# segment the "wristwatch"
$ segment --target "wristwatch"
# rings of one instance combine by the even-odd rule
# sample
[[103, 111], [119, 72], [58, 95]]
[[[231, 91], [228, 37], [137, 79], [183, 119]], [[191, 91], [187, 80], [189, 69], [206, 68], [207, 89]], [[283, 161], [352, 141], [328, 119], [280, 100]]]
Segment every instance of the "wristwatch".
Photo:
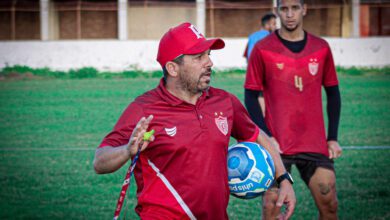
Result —
[[281, 182], [285, 180], [286, 178], [292, 185], [294, 182], [294, 181], [291, 175], [289, 174], [291, 173], [286, 172], [280, 176], [276, 179], [277, 186], [280, 187]]

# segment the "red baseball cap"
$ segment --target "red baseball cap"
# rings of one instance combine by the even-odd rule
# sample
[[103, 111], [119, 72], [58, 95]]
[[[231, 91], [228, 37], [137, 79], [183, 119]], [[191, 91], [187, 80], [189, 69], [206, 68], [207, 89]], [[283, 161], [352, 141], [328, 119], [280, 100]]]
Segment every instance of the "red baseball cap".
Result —
[[223, 40], [218, 38], [212, 39], [207, 39], [197, 30], [195, 26], [190, 23], [186, 22], [172, 28], [166, 33], [162, 36], [159, 45], [157, 60], [163, 68], [167, 62], [173, 60], [179, 56], [187, 54], [188, 55], [201, 53], [209, 49], [213, 50], [220, 49], [224, 48], [225, 44]]

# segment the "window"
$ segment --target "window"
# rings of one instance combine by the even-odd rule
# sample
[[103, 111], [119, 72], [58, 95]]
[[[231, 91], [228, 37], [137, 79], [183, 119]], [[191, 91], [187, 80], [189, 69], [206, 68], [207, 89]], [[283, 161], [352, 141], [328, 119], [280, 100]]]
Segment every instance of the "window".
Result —
[[36, 40], [40, 39], [40, 5], [39, 0], [17, 0], [4, 0], [0, 2], [0, 40]]
[[183, 22], [187, 22], [196, 23], [196, 0], [160, 0], [156, 1], [142, 0], [128, 0], [128, 39], [160, 39], [162, 36], [170, 27], [175, 26]]
[[237, 1], [229, 0], [222, 1], [212, 0], [207, 0], [206, 11], [206, 35], [210, 37], [247, 37], [251, 33], [260, 29], [261, 21], [261, 17], [267, 13], [272, 12], [273, 6], [273, 0], [267, 0]]
[[54, 13], [52, 18], [55, 22], [51, 26], [55, 31], [54, 38], [63, 39], [113, 39], [117, 38], [117, 14], [118, 8], [116, 0], [94, 0], [96, 1], [88, 0], [69, 1], [63, 0], [54, 0]]
[[351, 0], [330, 0], [326, 1], [322, 0], [306, 0], [305, 3], [307, 3], [308, 9], [307, 15], [304, 18], [304, 29], [318, 36], [327, 36], [336, 37], [349, 36], [351, 33], [352, 17]]
[[376, 0], [372, 1], [366, 0], [362, 0], [360, 8], [360, 30], [361, 36], [390, 36], [390, 0]]

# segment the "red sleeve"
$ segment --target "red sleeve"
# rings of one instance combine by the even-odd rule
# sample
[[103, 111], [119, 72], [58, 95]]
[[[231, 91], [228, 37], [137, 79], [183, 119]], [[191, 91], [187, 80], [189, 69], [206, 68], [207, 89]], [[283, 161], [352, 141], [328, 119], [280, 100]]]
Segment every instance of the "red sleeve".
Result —
[[259, 129], [253, 122], [250, 118], [248, 113], [244, 107], [238, 99], [238, 98], [233, 95], [230, 94], [233, 110], [233, 123], [231, 135], [233, 137], [240, 142], [245, 141], [255, 142], [259, 133]]
[[127, 107], [120, 117], [113, 129], [110, 133], [106, 135], [99, 146], [99, 148], [101, 147], [110, 146], [114, 147], [121, 146], [128, 143], [129, 139], [134, 128], [138, 122], [144, 115], [144, 113], [141, 106], [138, 105], [133, 102]]
[[248, 59], [247, 55], [248, 51], [248, 44], [247, 44], [245, 49], [244, 51], [243, 58], [244, 56], [247, 60]]
[[338, 85], [338, 81], [336, 72], [333, 58], [331, 50], [329, 46], [328, 45], [328, 50], [326, 58], [324, 65], [324, 70], [322, 82], [323, 86], [325, 86], [325, 87]]
[[248, 64], [245, 82], [244, 87], [246, 89], [254, 90], [258, 91], [262, 91], [264, 86], [263, 87], [264, 79], [264, 67], [263, 60], [261, 55], [261, 51], [255, 46], [251, 54], [249, 59]]

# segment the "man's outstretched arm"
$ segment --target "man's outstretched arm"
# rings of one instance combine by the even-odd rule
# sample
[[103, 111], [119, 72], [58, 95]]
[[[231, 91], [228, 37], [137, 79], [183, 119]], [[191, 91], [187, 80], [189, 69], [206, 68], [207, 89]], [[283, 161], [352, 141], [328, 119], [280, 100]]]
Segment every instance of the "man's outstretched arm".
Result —
[[150, 141], [154, 141], [154, 135], [147, 141], [143, 141], [144, 133], [146, 132], [153, 117], [151, 114], [148, 118], [142, 117], [134, 129], [130, 138], [128, 144], [123, 145], [118, 147], [107, 146], [99, 148], [95, 151], [94, 168], [95, 172], [99, 174], [111, 173], [117, 170], [121, 167], [132, 157], [137, 153], [139, 147], [141, 147], [141, 152], [146, 148]]

